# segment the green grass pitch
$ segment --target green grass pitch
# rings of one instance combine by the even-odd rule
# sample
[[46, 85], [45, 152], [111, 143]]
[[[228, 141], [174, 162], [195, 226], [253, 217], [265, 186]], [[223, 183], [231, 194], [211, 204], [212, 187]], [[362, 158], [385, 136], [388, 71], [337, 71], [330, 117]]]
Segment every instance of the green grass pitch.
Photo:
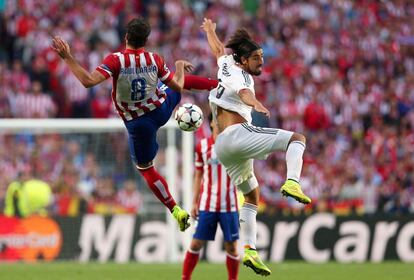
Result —
[[[53, 263], [26, 264], [22, 263], [0, 263], [0, 279], [9, 280], [90, 280], [94, 279], [101, 280], [129, 279], [144, 280], [168, 280], [181, 279], [181, 264], [148, 264], [130, 263], [126, 264], [104, 263], [106, 264], [94, 263], [57, 262]], [[286, 262], [279, 264], [269, 264], [273, 274], [265, 279], [292, 280], [407, 280], [414, 279], [414, 264], [406, 264], [399, 262], [387, 262], [376, 264], [367, 263], [363, 264], [340, 264], [336, 263], [318, 264], [313, 264], [301, 262]], [[192, 280], [216, 280], [227, 279], [226, 269], [224, 264], [213, 264], [202, 262], [195, 269]], [[256, 279], [263, 279], [265, 278], [256, 275], [249, 269], [240, 265], [239, 280]]]

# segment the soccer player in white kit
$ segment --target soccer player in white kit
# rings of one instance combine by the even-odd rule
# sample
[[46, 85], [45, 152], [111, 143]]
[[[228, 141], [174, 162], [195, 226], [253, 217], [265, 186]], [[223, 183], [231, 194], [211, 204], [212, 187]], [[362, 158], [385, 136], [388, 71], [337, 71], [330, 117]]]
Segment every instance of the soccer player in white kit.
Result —
[[[257, 43], [252, 40], [246, 30], [238, 29], [225, 46], [217, 36], [215, 32], [216, 24], [209, 19], [205, 19], [201, 27], [205, 31], [210, 48], [217, 59], [219, 85], [210, 92], [209, 99], [213, 115], [218, 125], [219, 133], [216, 139], [215, 145], [218, 158], [225, 167], [232, 181], [244, 193], [245, 201], [240, 211], [240, 219], [241, 237], [244, 248], [243, 264], [251, 268], [258, 274], [266, 276], [272, 272], [262, 261], [256, 251], [256, 218], [260, 192], [258, 182], [253, 171], [253, 159], [266, 159], [269, 154], [275, 151], [286, 151], [287, 173], [287, 180], [281, 188], [281, 193], [286, 196], [290, 196], [302, 203], [307, 204], [312, 200], [302, 192], [299, 182], [303, 162], [302, 158], [305, 148], [306, 138], [301, 134], [280, 129], [258, 127], [251, 125], [251, 113], [252, 109], [269, 116], [269, 112], [255, 97], [254, 83], [252, 75], [258, 76], [262, 73], [263, 57], [263, 50]], [[225, 55], [224, 47], [232, 49], [232, 55]]]

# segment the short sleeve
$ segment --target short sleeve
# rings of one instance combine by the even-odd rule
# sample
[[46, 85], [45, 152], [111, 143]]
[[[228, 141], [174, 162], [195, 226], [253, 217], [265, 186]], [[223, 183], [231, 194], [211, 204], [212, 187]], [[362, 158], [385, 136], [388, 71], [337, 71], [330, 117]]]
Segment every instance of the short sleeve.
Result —
[[99, 72], [105, 76], [105, 78], [109, 78], [110, 77], [118, 74], [120, 69], [120, 67], [119, 60], [115, 54], [111, 54], [107, 56], [106, 56], [101, 64], [95, 69]]
[[167, 66], [163, 58], [157, 54], [154, 54], [154, 59], [156, 63], [158, 70], [158, 77], [163, 83], [167, 83], [172, 80], [174, 75]]
[[235, 64], [235, 61], [232, 55], [224, 55], [220, 56], [217, 60], [217, 64], [220, 68], [221, 67], [226, 63], [228, 67], [233, 66], [231, 65]]
[[195, 168], [198, 170], [202, 170], [204, 164], [203, 163], [202, 155], [201, 150], [201, 145], [200, 143], [196, 145], [195, 152]]

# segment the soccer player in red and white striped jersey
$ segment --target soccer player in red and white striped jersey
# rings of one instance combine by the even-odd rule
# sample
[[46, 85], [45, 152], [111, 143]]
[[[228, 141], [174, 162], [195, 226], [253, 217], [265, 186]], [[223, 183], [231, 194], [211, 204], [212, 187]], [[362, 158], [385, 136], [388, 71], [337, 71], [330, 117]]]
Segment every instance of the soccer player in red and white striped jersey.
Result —
[[198, 220], [197, 224], [196, 231], [191, 242], [190, 247], [186, 253], [183, 265], [182, 280], [190, 280], [193, 271], [199, 259], [199, 254], [201, 249], [208, 240], [214, 240], [218, 224], [220, 224], [224, 237], [224, 246], [227, 254], [226, 259], [226, 263], [229, 280], [234, 280], [238, 279], [239, 258], [237, 250], [237, 241], [239, 238], [239, 231], [237, 194], [236, 187], [232, 183], [223, 165], [218, 161], [214, 147], [214, 141], [218, 131], [217, 127], [210, 116], [210, 123], [213, 135], [209, 138], [204, 138], [196, 145], [195, 164], [196, 169], [194, 183], [193, 206], [191, 212], [192, 217]]
[[42, 84], [38, 81], [33, 81], [31, 90], [29, 93], [23, 92], [19, 93], [15, 99], [14, 108], [15, 116], [22, 118], [45, 118], [54, 117], [56, 113], [57, 109], [55, 104], [52, 99], [49, 95], [43, 92], [42, 88]]
[[[113, 53], [107, 56], [96, 70], [90, 73], [77, 62], [72, 55], [68, 43], [59, 37], [54, 37], [52, 41], [52, 48], [57, 52], [80, 82], [86, 87], [92, 87], [111, 77], [113, 78], [112, 100], [128, 131], [129, 137], [130, 154], [135, 163], [137, 168], [145, 179], [150, 189], [156, 196], [172, 213], [182, 231], [189, 227], [189, 214], [178, 206], [170, 193], [166, 180], [161, 176], [153, 166], [153, 162], [158, 150], [158, 144], [156, 138], [158, 129], [168, 121], [175, 107], [181, 101], [181, 92], [184, 86], [184, 70], [190, 70], [194, 67], [187, 61], [180, 60], [175, 62], [176, 70], [174, 75], [166, 65], [162, 57], [155, 53], [148, 51], [144, 48], [151, 30], [150, 26], [147, 21], [142, 18], [134, 18], [128, 24], [125, 38], [126, 49], [120, 52]], [[157, 88], [158, 80], [162, 81], [169, 89], [164, 91]], [[210, 86], [206, 88], [210, 90], [212, 86], [216, 86], [218, 82], [205, 79]]]
[[218, 161], [214, 148], [214, 138], [212, 135], [211, 137], [202, 139], [196, 147], [195, 161], [196, 169], [196, 178], [202, 173], [200, 194], [198, 202], [200, 211], [217, 212], [237, 212], [237, 201], [236, 188], [232, 183], [223, 166]]

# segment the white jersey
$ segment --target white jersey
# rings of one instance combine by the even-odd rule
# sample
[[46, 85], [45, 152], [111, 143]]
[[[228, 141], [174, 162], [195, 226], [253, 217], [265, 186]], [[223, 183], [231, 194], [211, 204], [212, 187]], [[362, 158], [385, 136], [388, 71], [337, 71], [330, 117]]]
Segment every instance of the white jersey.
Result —
[[[245, 104], [240, 98], [239, 91], [243, 89], [250, 89], [255, 95], [254, 86], [254, 82], [252, 76], [237, 65], [232, 55], [224, 55], [218, 58], [217, 63], [219, 67], [218, 76], [219, 83], [217, 87], [210, 91], [209, 100], [211, 104], [216, 105], [224, 109], [238, 113], [249, 123], [251, 123], [252, 119], [251, 115], [252, 107]], [[213, 114], [215, 114], [215, 110], [212, 108]]]

